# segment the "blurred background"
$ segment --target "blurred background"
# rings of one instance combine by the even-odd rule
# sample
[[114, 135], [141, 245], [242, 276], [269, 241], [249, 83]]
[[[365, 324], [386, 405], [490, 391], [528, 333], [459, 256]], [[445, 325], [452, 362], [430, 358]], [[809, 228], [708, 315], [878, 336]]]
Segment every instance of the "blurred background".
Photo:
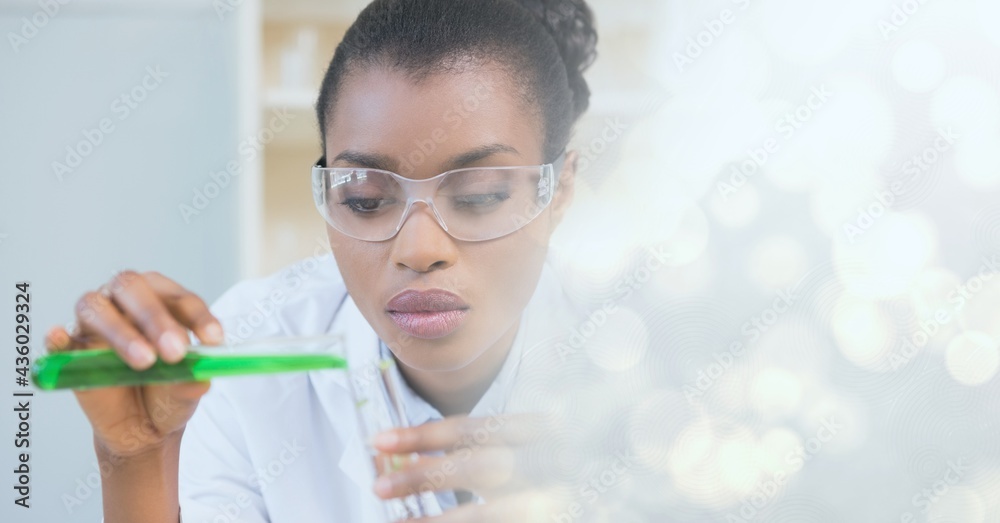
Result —
[[[590, 0], [598, 22], [600, 57], [587, 75], [594, 96], [573, 140], [582, 157], [576, 203], [556, 239], [575, 298], [594, 313], [564, 340], [591, 347], [566, 373], [601, 370], [617, 400], [588, 405], [606, 437], [631, 457], [623, 474], [594, 461], [571, 469], [583, 485], [598, 477], [601, 502], [587, 516], [616, 521], [879, 521], [1000, 522], [1000, 277], [1000, 4], [994, 0], [624, 0]], [[42, 336], [49, 326], [70, 322], [75, 301], [125, 268], [160, 271], [211, 301], [240, 279], [263, 275], [328, 249], [322, 222], [311, 203], [308, 175], [320, 149], [312, 106], [332, 51], [365, 0], [1, 1], [0, 10], [0, 284], [12, 304], [15, 282], [31, 282], [34, 358], [43, 353]], [[32, 412], [32, 509], [15, 507], [9, 489], [0, 509], [2, 521], [100, 521], [99, 479], [88, 426], [70, 393], [36, 395]], [[7, 445], [16, 425], [10, 407], [2, 407]], [[15, 466], [13, 447], [0, 451], [5, 468]], [[13, 333], [13, 313], [6, 313], [0, 324]]]

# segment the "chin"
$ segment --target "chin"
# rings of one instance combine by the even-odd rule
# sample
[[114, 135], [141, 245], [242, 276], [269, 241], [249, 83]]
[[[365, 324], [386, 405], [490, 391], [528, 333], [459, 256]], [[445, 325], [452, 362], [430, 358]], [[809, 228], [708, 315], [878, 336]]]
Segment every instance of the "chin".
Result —
[[413, 369], [428, 372], [445, 372], [461, 370], [466, 367], [482, 353], [468, 354], [467, 348], [461, 351], [459, 347], [426, 346], [428, 341], [422, 339], [423, 343], [415, 343], [396, 352], [396, 356], [403, 364]]
[[436, 339], [423, 339], [410, 337], [397, 330], [394, 334], [402, 341], [397, 345], [389, 345], [398, 360], [411, 369], [429, 372], [444, 372], [461, 370], [481, 356], [491, 344], [481, 341], [477, 342], [470, 340], [460, 332]]

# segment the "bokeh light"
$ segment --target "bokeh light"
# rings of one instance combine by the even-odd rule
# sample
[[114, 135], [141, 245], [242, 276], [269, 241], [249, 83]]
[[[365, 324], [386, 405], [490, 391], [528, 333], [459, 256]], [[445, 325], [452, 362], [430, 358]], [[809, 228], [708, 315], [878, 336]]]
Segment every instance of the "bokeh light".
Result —
[[996, 339], [987, 334], [976, 331], [966, 331], [954, 338], [947, 347], [945, 360], [949, 374], [959, 383], [972, 386], [980, 385], [989, 381], [995, 377], [1000, 366], [1000, 353]]
[[788, 236], [781, 235], [764, 238], [753, 250], [748, 261], [751, 278], [765, 289], [772, 289], [792, 287], [808, 270], [808, 257], [800, 242]]
[[[937, 247], [937, 235], [931, 222], [925, 217], [916, 213], [896, 213], [885, 210], [884, 214], [872, 213], [865, 215], [860, 225], [854, 224], [849, 237], [839, 236], [834, 238], [834, 260], [838, 268], [838, 273], [852, 292], [872, 297], [892, 297], [904, 293], [914, 282], [935, 254]], [[864, 230], [863, 225], [870, 225]]]

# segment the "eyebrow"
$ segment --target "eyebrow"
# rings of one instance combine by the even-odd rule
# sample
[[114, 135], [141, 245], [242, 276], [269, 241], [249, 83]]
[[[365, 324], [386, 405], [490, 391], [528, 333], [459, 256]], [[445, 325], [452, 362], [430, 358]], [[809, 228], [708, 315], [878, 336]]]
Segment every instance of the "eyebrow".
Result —
[[395, 172], [397, 166], [396, 162], [386, 155], [349, 150], [345, 150], [340, 153], [331, 161], [329, 165], [342, 161], [359, 167], [391, 171]]
[[[329, 164], [332, 165], [342, 161], [359, 167], [396, 172], [400, 164], [388, 155], [350, 150], [346, 150], [339, 153]], [[461, 168], [500, 153], [520, 154], [515, 147], [500, 143], [492, 143], [483, 145], [452, 157], [445, 164], [445, 171]]]
[[450, 159], [446, 164], [447, 170], [458, 169], [487, 158], [495, 154], [503, 153], [520, 154], [514, 147], [504, 144], [496, 143], [481, 146], [455, 156]]

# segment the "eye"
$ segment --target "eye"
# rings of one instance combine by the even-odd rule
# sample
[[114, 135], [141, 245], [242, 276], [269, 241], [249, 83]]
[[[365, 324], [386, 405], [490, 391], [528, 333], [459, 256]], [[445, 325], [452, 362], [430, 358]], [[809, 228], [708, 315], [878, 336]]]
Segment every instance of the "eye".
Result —
[[394, 203], [394, 199], [380, 198], [347, 198], [340, 203], [356, 214], [373, 214]]
[[511, 194], [504, 192], [493, 192], [495, 193], [475, 194], [471, 194], [454, 197], [453, 200], [455, 207], [460, 208], [481, 210], [493, 206], [495, 206], [509, 199]]

